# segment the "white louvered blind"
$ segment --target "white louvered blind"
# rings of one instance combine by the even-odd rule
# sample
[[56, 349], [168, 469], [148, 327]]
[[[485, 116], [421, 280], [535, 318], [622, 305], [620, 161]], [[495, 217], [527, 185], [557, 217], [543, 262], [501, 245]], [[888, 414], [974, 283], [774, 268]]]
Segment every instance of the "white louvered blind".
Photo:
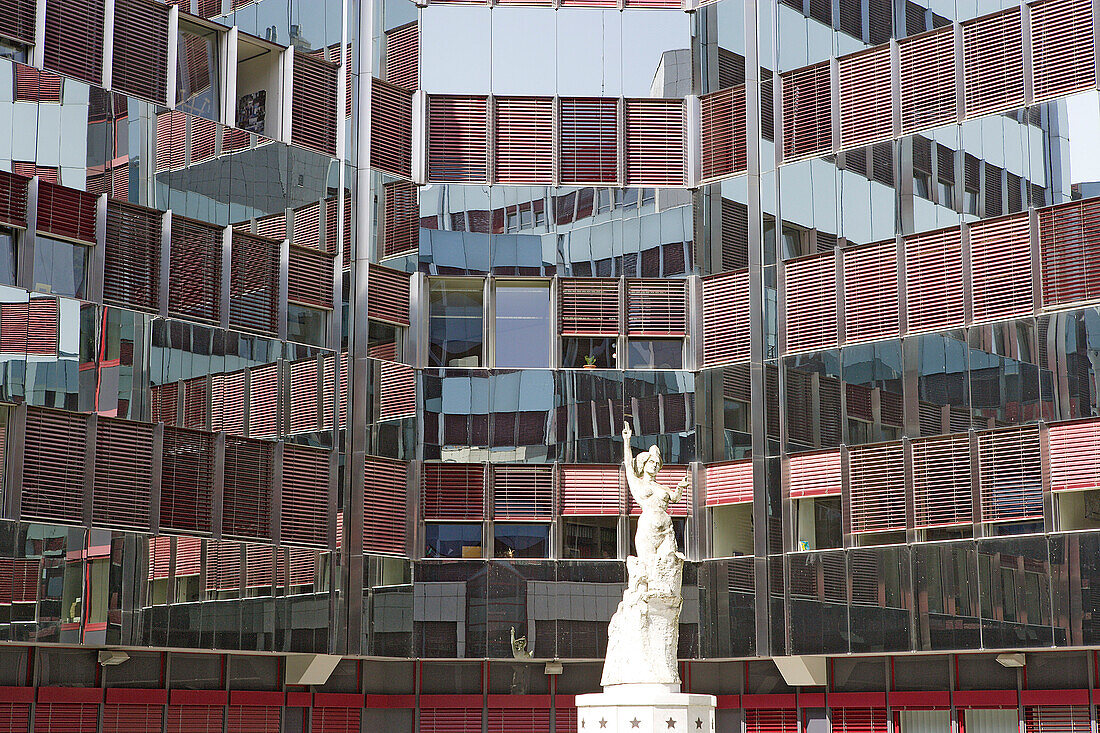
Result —
[[920, 528], [938, 527], [969, 523], [973, 521], [973, 507], [971, 481], [969, 435], [963, 434], [916, 440], [912, 442], [914, 474], [915, 517], [916, 526]]
[[618, 465], [563, 464], [560, 468], [558, 480], [561, 500], [561, 515], [619, 515], [622, 505], [622, 489], [623, 468]]
[[1033, 425], [987, 431], [978, 434], [979, 471], [982, 521], [991, 522], [1043, 518], [1040, 448], [1038, 427]]
[[553, 513], [553, 465], [532, 466], [493, 465], [491, 475], [494, 520], [551, 520]]
[[904, 469], [903, 447], [900, 442], [854, 447], [849, 450], [849, 473], [851, 526], [853, 532], [858, 533], [903, 530], [906, 526]]
[[845, 342], [850, 343], [874, 340], [898, 335], [900, 329], [897, 268], [897, 250], [895, 242], [892, 240], [844, 251], [843, 258], [845, 314]]
[[838, 337], [835, 260], [834, 253], [825, 253], [787, 262], [785, 270], [786, 284], [786, 329], [788, 353], [836, 346]]

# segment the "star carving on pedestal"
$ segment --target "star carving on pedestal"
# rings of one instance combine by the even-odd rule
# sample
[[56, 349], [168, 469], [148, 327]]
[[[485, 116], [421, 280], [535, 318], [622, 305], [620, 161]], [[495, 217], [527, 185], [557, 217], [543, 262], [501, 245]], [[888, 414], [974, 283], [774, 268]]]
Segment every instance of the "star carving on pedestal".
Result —
[[666, 722], [667, 724], [668, 729], [674, 729], [676, 724], [676, 721], [670, 717]]
[[630, 721], [631, 725], [631, 728], [639, 728], [640, 723], [641, 721], [635, 717], [635, 718]]
[[582, 718], [580, 721], [580, 728], [585, 728], [585, 719]]
[[697, 730], [698, 729], [702, 729], [703, 726], [703, 722], [701, 718], [697, 718], [695, 722]]
[[599, 722], [599, 727], [602, 729], [608, 728], [607, 727], [608, 720], [601, 718]]

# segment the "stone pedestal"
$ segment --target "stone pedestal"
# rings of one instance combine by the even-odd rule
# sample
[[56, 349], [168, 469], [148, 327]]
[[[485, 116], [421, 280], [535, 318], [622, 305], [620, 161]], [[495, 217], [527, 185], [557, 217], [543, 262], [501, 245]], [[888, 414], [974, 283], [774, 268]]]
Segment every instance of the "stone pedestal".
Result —
[[716, 698], [712, 695], [680, 693], [678, 685], [652, 684], [624, 684], [605, 687], [603, 693], [579, 695], [576, 699], [578, 714], [578, 733], [677, 733], [715, 733], [715, 716]]

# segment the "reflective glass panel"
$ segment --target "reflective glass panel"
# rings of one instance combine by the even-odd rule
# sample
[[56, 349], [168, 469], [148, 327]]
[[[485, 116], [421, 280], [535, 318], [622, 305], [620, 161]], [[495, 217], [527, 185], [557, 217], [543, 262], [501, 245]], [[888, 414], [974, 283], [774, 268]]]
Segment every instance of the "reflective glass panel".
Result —
[[482, 365], [483, 331], [483, 280], [432, 280], [430, 287], [429, 316], [429, 366], [436, 366], [474, 367]]
[[34, 250], [34, 289], [39, 291], [80, 298], [85, 296], [85, 281], [89, 248], [42, 236], [38, 236], [35, 241]]
[[549, 363], [550, 337], [550, 316], [549, 283], [498, 282], [496, 289], [495, 332], [496, 365], [500, 367], [547, 367]]

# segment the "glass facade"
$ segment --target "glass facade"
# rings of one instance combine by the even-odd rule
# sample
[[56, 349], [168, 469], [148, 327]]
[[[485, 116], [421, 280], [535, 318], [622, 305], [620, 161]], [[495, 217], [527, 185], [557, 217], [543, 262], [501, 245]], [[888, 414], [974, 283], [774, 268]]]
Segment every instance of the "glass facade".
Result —
[[[1094, 728], [1100, 533], [1100, 228], [1095, 10], [1088, 0], [923, 5], [879, 0], [554, 3], [259, 1], [18, 0], [0, 16], [0, 651], [0, 714], [17, 730], [113, 730], [126, 718], [133, 730], [577, 732], [573, 695], [597, 691], [609, 620], [621, 596], [638, 513], [621, 477], [622, 424], [632, 426], [635, 449], [658, 445], [666, 463], [657, 480], [690, 485], [671, 512], [686, 566], [679, 640], [685, 690], [719, 695], [718, 731], [802, 733], [977, 730], [1076, 733]], [[772, 657], [828, 656], [820, 685], [791, 687]], [[339, 654], [327, 683], [302, 685], [285, 654]], [[127, 649], [125, 665], [96, 666], [101, 647]], [[118, 687], [152, 689], [144, 711]], [[546, 660], [564, 661], [562, 675], [545, 675]]]

